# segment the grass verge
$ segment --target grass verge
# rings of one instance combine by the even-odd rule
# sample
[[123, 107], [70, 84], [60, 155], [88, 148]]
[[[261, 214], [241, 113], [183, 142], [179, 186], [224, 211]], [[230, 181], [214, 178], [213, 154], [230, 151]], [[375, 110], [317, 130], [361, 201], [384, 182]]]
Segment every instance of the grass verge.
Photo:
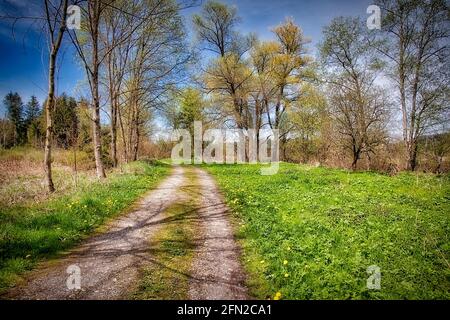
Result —
[[[246, 165], [232, 166], [217, 165], [205, 166], [216, 178], [239, 222], [238, 234], [244, 254], [242, 259], [249, 275], [248, 283], [252, 295], [262, 299], [278, 297], [285, 299], [450, 299], [450, 177], [419, 174], [402, 173], [394, 177], [368, 172], [353, 172], [324, 168], [314, 168], [291, 164], [282, 164], [279, 173], [273, 176], [260, 176], [259, 166]], [[371, 290], [367, 288], [368, 273], [367, 268], [374, 265], [381, 268], [381, 290]]]
[[33, 268], [38, 261], [49, 258], [62, 251], [71, 248], [85, 237], [93, 232], [108, 219], [116, 216], [132, 204], [137, 198], [156, 185], [169, 171], [169, 167], [160, 163], [137, 162], [127, 165], [123, 173], [111, 174], [105, 181], [92, 183], [78, 192], [52, 199], [46, 202], [33, 205], [6, 207], [0, 208], [0, 292], [3, 292], [20, 278], [20, 274]]

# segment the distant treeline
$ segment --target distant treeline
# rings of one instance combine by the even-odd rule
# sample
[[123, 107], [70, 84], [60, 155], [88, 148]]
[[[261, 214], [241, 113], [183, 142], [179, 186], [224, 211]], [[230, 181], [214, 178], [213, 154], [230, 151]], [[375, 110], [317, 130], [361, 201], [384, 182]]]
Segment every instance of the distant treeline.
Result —
[[[21, 96], [16, 92], [10, 92], [4, 97], [3, 102], [6, 112], [6, 118], [0, 119], [0, 146], [3, 148], [12, 148], [17, 146], [28, 145], [38, 148], [44, 148], [45, 139], [46, 119], [41, 105], [35, 96], [32, 96], [27, 103], [24, 103]], [[92, 146], [91, 121], [89, 117], [89, 109], [88, 104], [85, 100], [76, 101], [75, 98], [64, 93], [56, 98], [55, 108], [52, 112], [54, 120], [53, 127], [54, 138], [52, 142], [53, 146], [64, 149], [76, 148], [78, 150], [82, 150], [92, 153]], [[102, 137], [104, 141], [104, 145], [107, 146], [110, 138], [107, 127], [102, 130]], [[110, 164], [108, 148], [104, 148], [104, 159], [107, 164]]]

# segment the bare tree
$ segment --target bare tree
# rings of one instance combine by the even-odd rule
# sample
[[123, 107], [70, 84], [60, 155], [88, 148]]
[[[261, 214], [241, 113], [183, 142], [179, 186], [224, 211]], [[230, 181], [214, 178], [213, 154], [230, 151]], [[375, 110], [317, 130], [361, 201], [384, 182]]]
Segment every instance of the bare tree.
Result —
[[185, 67], [190, 60], [192, 55], [184, 44], [186, 36], [184, 26], [180, 14], [181, 4], [170, 0], [155, 0], [143, 2], [138, 8], [138, 12], [143, 18], [132, 32], [131, 47], [127, 53], [128, 57], [123, 82], [123, 87], [120, 91], [120, 106], [118, 110], [118, 117], [124, 145], [124, 153], [126, 161], [137, 160], [142, 137], [148, 134], [149, 129], [148, 125], [154, 113], [163, 111], [167, 105], [167, 98], [172, 89], [185, 81], [186, 77]]
[[66, 29], [66, 23], [68, 4], [68, 0], [61, 0], [56, 6], [51, 0], [44, 0], [47, 29], [49, 41], [49, 64], [48, 68], [49, 72], [48, 77], [48, 91], [47, 102], [45, 106], [46, 129], [45, 146], [44, 166], [46, 175], [46, 181], [49, 192], [54, 192], [55, 189], [52, 177], [51, 157], [51, 153], [53, 130], [52, 114], [55, 107], [55, 71], [57, 58]]
[[86, 5], [81, 8], [83, 13], [83, 19], [82, 30], [78, 31], [69, 32], [70, 37], [76, 49], [86, 71], [92, 98], [92, 113], [93, 145], [96, 167], [97, 177], [101, 179], [106, 177], [102, 156], [101, 134], [100, 113], [99, 78], [100, 67], [105, 57], [105, 53], [100, 46], [100, 24], [103, 12], [109, 6], [109, 1], [95, 0], [89, 0]]
[[[117, 145], [117, 131], [119, 116], [119, 111], [121, 94], [129, 62], [130, 54], [135, 43], [135, 38], [132, 33], [135, 29], [134, 26], [139, 22], [134, 16], [138, 14], [139, 7], [132, 2], [122, 1], [113, 8], [111, 7], [105, 9], [105, 17], [102, 24], [103, 38], [103, 44], [107, 53], [106, 60], [106, 85], [109, 96], [110, 108], [110, 112], [111, 156], [112, 164], [114, 168], [118, 165]], [[128, 13], [124, 15], [122, 10]], [[120, 9], [115, 9], [120, 5]]]
[[207, 44], [207, 49], [218, 54], [222, 57], [224, 57], [226, 53], [232, 51], [235, 45], [237, 35], [234, 31], [234, 29], [241, 19], [237, 15], [237, 11], [235, 7], [230, 7], [217, 1], [207, 1], [203, 7], [202, 14], [200, 15], [194, 15], [193, 20], [198, 39]]
[[242, 57], [252, 46], [254, 40], [254, 36], [242, 36], [235, 30], [240, 20], [235, 7], [230, 6], [214, 1], [207, 1], [203, 7], [201, 15], [194, 15], [193, 20], [195, 29], [198, 39], [207, 45], [206, 49], [213, 52], [217, 53], [218, 57], [212, 60], [207, 67], [204, 78], [206, 92], [215, 94], [216, 101], [224, 107], [220, 111], [225, 119], [234, 121], [235, 125], [241, 129], [247, 129], [252, 127], [253, 120], [249, 107], [250, 81], [253, 73], [249, 66], [248, 61]]
[[366, 31], [359, 19], [339, 17], [334, 19], [324, 30], [324, 40], [320, 48], [323, 61], [328, 68], [327, 81], [330, 87], [331, 105], [339, 132], [343, 137], [344, 146], [352, 151], [352, 168], [356, 170], [358, 161], [363, 153], [373, 152], [375, 147], [384, 140], [384, 125], [387, 114], [387, 102], [382, 92], [374, 84], [379, 66], [367, 39]]
[[446, 94], [449, 82], [448, 71], [450, 69], [448, 39], [450, 32], [448, 16], [449, 5], [443, 0], [415, 1], [391, 0], [381, 0], [377, 2], [381, 7], [384, 18], [382, 24], [384, 32], [383, 36], [387, 36], [383, 45], [377, 47], [384, 55], [390, 63], [391, 68], [390, 73], [398, 88], [402, 119], [403, 139], [406, 147], [407, 169], [414, 171], [417, 165], [418, 141], [426, 132], [441, 124], [444, 119], [443, 115], [449, 106]]

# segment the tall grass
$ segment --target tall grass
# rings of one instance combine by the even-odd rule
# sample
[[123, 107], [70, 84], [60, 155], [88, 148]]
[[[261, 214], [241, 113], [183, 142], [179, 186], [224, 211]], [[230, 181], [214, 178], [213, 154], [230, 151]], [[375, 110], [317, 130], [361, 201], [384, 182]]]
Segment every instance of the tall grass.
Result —
[[53, 166], [53, 179], [57, 190], [55, 194], [49, 194], [44, 181], [43, 158], [43, 151], [41, 150], [29, 147], [17, 147], [9, 150], [0, 149], [0, 207], [6, 207], [36, 203], [47, 200], [52, 197], [57, 197], [69, 193], [77, 191], [91, 184], [95, 179], [95, 173], [93, 170], [95, 164], [86, 152], [78, 151], [75, 153], [71, 150], [54, 149], [52, 154]]

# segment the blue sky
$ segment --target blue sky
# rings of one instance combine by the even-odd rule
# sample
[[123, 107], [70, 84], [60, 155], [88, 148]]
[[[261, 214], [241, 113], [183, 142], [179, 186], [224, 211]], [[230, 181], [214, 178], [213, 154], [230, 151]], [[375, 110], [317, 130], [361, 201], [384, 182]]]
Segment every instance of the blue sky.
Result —
[[[340, 15], [349, 16], [366, 16], [366, 9], [373, 1], [367, 0], [258, 0], [223, 0], [225, 3], [236, 6], [242, 21], [238, 30], [243, 33], [254, 32], [262, 39], [267, 40], [272, 38], [271, 28], [284, 21], [286, 17], [292, 17], [303, 30], [305, 35], [311, 38], [310, 51], [314, 55], [316, 45], [320, 42], [322, 28], [330, 22], [332, 18]], [[4, 116], [3, 97], [10, 91], [18, 91], [25, 103], [31, 95], [36, 95], [41, 103], [45, 99], [47, 88], [47, 77], [46, 40], [41, 34], [38, 25], [30, 26], [29, 22], [23, 21], [16, 24], [15, 40], [12, 35], [10, 22], [0, 18], [0, 117]], [[60, 95], [63, 91], [75, 96], [80, 96], [80, 86], [84, 81], [84, 71], [78, 63], [74, 52], [69, 43], [63, 48], [60, 69], [58, 73], [57, 91]], [[0, 0], [0, 16], [6, 12], [13, 14], [35, 16], [37, 11], [36, 7], [41, 0]], [[199, 7], [183, 11], [189, 30], [191, 27], [190, 18], [193, 13], [200, 11]]]

